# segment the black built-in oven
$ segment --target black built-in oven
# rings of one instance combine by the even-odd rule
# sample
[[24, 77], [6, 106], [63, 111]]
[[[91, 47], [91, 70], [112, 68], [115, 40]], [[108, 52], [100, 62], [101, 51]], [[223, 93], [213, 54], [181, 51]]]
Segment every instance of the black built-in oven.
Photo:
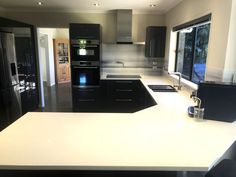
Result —
[[100, 25], [98, 24], [70, 24], [70, 40], [71, 62], [71, 66], [72, 86], [75, 87], [90, 87], [99, 86], [100, 78]]
[[73, 61], [99, 61], [100, 57], [100, 44], [99, 40], [85, 39], [71, 39], [71, 55], [72, 63], [73, 65]]
[[91, 61], [93, 62], [85, 61], [81, 61], [76, 63], [78, 64], [76, 65], [72, 65], [71, 76], [72, 74], [72, 86], [75, 87], [87, 87], [98, 86], [100, 81], [100, 71], [99, 62], [97, 61]]

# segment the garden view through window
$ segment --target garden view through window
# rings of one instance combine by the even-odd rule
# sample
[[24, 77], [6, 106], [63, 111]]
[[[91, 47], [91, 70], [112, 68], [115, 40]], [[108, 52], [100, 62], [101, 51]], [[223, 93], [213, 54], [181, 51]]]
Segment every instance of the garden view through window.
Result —
[[200, 81], [204, 81], [206, 68], [206, 62], [208, 50], [208, 46], [210, 27], [210, 23], [205, 23], [203, 24], [197, 25], [184, 29], [180, 30], [177, 34], [178, 36], [177, 40], [176, 61], [176, 66], [175, 70], [181, 73], [182, 73], [183, 78], [184, 78], [191, 81], [195, 83], [199, 83]]

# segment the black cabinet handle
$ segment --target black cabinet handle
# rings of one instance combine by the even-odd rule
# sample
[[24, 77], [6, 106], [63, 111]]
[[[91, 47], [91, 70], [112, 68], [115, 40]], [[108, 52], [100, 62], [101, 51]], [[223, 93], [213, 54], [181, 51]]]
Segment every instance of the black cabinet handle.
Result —
[[116, 89], [116, 92], [132, 92], [134, 90], [130, 89]]
[[78, 89], [79, 92], [94, 92], [94, 89]]
[[94, 99], [80, 99], [77, 101], [82, 102], [94, 102], [96, 100]]
[[90, 66], [73, 66], [72, 69], [98, 69], [98, 67]]
[[120, 83], [118, 84], [123, 83], [127, 83], [132, 84], [134, 82], [132, 81], [115, 81], [115, 83]]
[[134, 100], [130, 99], [115, 99], [116, 102], [132, 102]]

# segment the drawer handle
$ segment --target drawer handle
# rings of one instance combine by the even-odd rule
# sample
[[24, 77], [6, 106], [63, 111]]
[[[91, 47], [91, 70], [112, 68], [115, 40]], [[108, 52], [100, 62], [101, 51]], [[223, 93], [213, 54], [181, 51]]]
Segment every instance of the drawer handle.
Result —
[[79, 92], [94, 92], [94, 89], [78, 89]]
[[116, 92], [132, 92], [134, 90], [130, 89], [116, 89]]
[[98, 67], [92, 66], [72, 66], [72, 69], [98, 69]]
[[80, 99], [77, 101], [82, 102], [94, 102], [96, 100], [94, 99]]
[[117, 83], [129, 83], [130, 84], [134, 82], [132, 81], [114, 81]]
[[132, 102], [134, 100], [130, 99], [115, 99], [116, 102]]

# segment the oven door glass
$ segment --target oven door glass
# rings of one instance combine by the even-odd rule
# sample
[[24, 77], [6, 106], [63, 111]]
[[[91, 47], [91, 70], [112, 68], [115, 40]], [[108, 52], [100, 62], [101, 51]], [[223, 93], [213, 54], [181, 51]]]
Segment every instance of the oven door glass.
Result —
[[88, 67], [76, 66], [72, 66], [72, 85], [75, 86], [83, 87], [90, 86], [94, 86], [99, 85], [100, 77], [100, 72], [99, 67]]

